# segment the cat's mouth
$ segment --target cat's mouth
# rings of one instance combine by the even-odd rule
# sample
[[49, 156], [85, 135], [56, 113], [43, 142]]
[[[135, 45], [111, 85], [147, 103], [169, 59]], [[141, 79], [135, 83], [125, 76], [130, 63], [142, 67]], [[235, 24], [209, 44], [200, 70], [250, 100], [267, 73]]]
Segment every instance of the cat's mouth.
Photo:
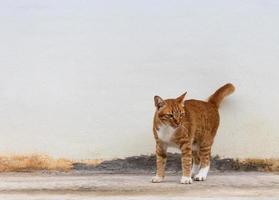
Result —
[[172, 127], [177, 128], [180, 126], [180, 123], [174, 123], [173, 122]]

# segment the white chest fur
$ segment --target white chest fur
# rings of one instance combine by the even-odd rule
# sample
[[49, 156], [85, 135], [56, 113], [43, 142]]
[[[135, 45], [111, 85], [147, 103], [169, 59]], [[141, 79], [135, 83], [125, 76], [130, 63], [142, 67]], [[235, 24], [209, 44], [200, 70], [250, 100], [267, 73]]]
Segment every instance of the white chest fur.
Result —
[[172, 140], [171, 140], [174, 135], [176, 131], [176, 128], [170, 127], [172, 126], [165, 125], [161, 125], [159, 128], [159, 130], [157, 132], [159, 139], [164, 142], [168, 144], [173, 145], [173, 144]]

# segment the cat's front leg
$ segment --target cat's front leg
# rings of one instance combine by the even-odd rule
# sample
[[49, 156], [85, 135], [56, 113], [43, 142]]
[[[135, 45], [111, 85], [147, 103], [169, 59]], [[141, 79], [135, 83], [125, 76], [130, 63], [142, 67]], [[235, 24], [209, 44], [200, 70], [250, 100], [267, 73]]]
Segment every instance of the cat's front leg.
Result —
[[158, 183], [163, 181], [165, 176], [165, 169], [167, 157], [166, 153], [167, 151], [167, 147], [163, 144], [159, 142], [157, 142], [156, 147], [156, 176], [153, 177], [152, 180], [153, 183]]
[[191, 143], [187, 141], [183, 141], [180, 146], [181, 152], [181, 156], [182, 170], [182, 174], [181, 181], [179, 181], [183, 184], [191, 184], [193, 181], [191, 177], [191, 172], [192, 158], [192, 154]]

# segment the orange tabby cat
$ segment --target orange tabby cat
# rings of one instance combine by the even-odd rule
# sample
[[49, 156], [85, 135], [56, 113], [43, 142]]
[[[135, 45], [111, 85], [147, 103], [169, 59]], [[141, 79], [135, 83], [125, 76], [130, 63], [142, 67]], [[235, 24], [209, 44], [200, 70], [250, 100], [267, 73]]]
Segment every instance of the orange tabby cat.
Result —
[[210, 97], [208, 101], [192, 100], [184, 100], [186, 93], [183, 94], [175, 99], [169, 99], [163, 100], [160, 96], [155, 96], [154, 98], [156, 109], [153, 125], [153, 131], [156, 142], [156, 161], [157, 167], [156, 176], [152, 178], [152, 182], [157, 183], [163, 181], [165, 175], [166, 155], [168, 146], [178, 147], [181, 151], [182, 173], [181, 184], [192, 184], [192, 179], [199, 181], [203, 181], [206, 179], [210, 164], [211, 149], [219, 124], [219, 117], [218, 108], [224, 97], [232, 93], [235, 89], [232, 84], [228, 83], [219, 89]]

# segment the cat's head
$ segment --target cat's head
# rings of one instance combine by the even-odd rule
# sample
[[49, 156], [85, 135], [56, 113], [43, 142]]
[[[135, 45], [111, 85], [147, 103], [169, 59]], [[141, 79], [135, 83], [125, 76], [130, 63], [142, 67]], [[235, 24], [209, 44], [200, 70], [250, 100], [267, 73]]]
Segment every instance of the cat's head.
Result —
[[184, 115], [185, 115], [184, 104], [184, 100], [186, 93], [185, 93], [180, 96], [174, 99], [165, 99], [165, 100], [158, 96], [154, 96], [154, 101], [156, 108], [158, 117], [162, 123], [169, 125], [173, 127], [178, 127], [181, 122]]

